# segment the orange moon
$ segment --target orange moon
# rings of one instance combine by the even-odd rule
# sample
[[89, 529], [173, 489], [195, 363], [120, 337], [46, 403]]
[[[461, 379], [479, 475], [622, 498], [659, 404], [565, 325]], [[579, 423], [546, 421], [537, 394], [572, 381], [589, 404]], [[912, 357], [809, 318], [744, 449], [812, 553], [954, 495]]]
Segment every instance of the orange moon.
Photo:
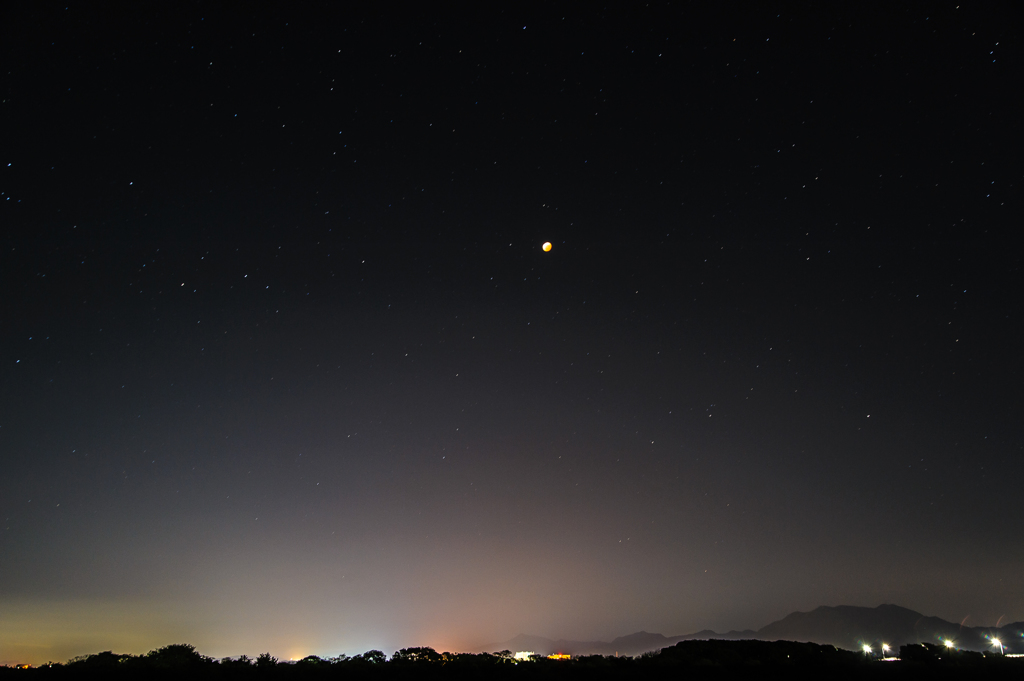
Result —
[[549, 242], [545, 242], [542, 246], [542, 250], [545, 252], [549, 252], [552, 248], [552, 244]]

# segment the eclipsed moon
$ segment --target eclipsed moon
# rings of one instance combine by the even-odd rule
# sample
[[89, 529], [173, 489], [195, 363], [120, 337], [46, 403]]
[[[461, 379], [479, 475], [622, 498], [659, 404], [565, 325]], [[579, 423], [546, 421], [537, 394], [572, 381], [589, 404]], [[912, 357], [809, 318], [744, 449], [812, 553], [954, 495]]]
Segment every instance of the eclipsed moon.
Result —
[[545, 252], [549, 252], [552, 248], [552, 244], [549, 242], [545, 242], [542, 246], [542, 250]]

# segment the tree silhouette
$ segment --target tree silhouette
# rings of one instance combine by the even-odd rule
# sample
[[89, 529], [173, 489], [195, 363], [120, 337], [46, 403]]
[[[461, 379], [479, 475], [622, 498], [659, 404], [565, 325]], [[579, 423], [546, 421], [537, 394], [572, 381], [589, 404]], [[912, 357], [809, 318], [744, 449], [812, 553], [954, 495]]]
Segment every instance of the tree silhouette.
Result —
[[360, 655], [354, 656], [351, 660], [371, 663], [376, 664], [382, 663], [387, 661], [387, 657], [381, 650], [370, 650]]
[[96, 654], [79, 656], [68, 661], [67, 666], [70, 668], [87, 668], [91, 670], [111, 670], [123, 667], [125, 663], [133, 659], [133, 655], [123, 654], [115, 654], [110, 651], [105, 651]]
[[392, 662], [409, 663], [432, 663], [441, 661], [441, 657], [433, 648], [427, 647], [414, 647], [397, 650], [392, 657]]
[[256, 659], [255, 664], [256, 668], [272, 668], [276, 666], [278, 662], [278, 659], [272, 656], [269, 652], [261, 653]]
[[147, 662], [156, 667], [171, 669], [183, 669], [196, 668], [215, 663], [212, 658], [197, 653], [195, 646], [188, 644], [172, 644], [149, 652], [145, 657]]
[[226, 657], [221, 659], [220, 664], [225, 667], [230, 668], [249, 668], [252, 664], [253, 660], [246, 655], [243, 654], [235, 658]]

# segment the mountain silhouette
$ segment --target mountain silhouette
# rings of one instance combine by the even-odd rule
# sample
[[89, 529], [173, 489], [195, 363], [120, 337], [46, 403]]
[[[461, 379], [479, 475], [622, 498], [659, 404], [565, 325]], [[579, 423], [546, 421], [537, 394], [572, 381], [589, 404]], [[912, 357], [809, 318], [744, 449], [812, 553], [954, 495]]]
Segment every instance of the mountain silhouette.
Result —
[[860, 650], [863, 645], [870, 645], [878, 652], [882, 643], [888, 644], [895, 654], [901, 645], [924, 642], [940, 644], [949, 639], [959, 649], [979, 651], [993, 650], [993, 639], [999, 639], [1007, 653], [1024, 653], [1024, 622], [1017, 622], [999, 627], [974, 627], [964, 626], [895, 605], [884, 604], [874, 608], [851, 606], [821, 606], [809, 612], [795, 612], [758, 630], [732, 631], [722, 633], [706, 630], [679, 636], [670, 636], [642, 631], [616, 638], [612, 642], [559, 640], [521, 634], [508, 641], [487, 646], [483, 650], [531, 651], [543, 655], [562, 653], [577, 655], [617, 655], [633, 656], [671, 646], [683, 640], [712, 639], [810, 642], [850, 650]]
[[979, 651], [992, 649], [991, 639], [996, 638], [1002, 641], [1007, 652], [1024, 652], [1021, 634], [1024, 624], [1020, 622], [1006, 625], [1000, 628], [963, 626], [895, 605], [886, 604], [873, 608], [851, 606], [821, 607], [809, 612], [795, 612], [758, 630], [757, 638], [763, 640], [787, 640], [811, 642], [855, 650], [866, 644], [876, 647], [882, 643], [889, 644], [895, 652], [900, 645], [923, 642], [940, 644], [947, 640], [953, 641], [957, 648]]
[[757, 638], [755, 631], [718, 633], [708, 630], [697, 633], [679, 636], [667, 637], [659, 633], [651, 633], [643, 631], [616, 638], [610, 642], [598, 641], [578, 641], [562, 639], [552, 639], [521, 634], [510, 640], [482, 647], [481, 650], [493, 651], [507, 649], [513, 651], [530, 651], [542, 655], [561, 653], [576, 655], [607, 655], [634, 656], [672, 646], [683, 640], [702, 639], [727, 639], [732, 640]]

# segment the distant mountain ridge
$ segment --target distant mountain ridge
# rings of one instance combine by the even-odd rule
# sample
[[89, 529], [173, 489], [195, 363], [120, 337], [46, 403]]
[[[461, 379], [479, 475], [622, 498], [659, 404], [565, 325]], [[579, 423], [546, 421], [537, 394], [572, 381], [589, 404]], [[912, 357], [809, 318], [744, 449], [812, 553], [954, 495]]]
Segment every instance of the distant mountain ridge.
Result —
[[769, 641], [782, 640], [816, 643], [856, 651], [866, 644], [876, 647], [885, 642], [897, 653], [900, 645], [923, 642], [936, 643], [951, 640], [961, 649], [980, 651], [992, 650], [992, 638], [1000, 638], [1006, 652], [1024, 653], [1024, 622], [1017, 622], [998, 627], [967, 627], [895, 605], [884, 604], [874, 608], [851, 606], [822, 606], [810, 612], [795, 612], [758, 630], [733, 631], [722, 633], [706, 630], [684, 635], [667, 637], [659, 633], [639, 632], [617, 638], [610, 642], [559, 640], [521, 634], [507, 641], [486, 646], [485, 650], [531, 651], [545, 655], [556, 653], [579, 655], [601, 654], [633, 656], [671, 646], [683, 640], [706, 639], [739, 640], [748, 639]]

